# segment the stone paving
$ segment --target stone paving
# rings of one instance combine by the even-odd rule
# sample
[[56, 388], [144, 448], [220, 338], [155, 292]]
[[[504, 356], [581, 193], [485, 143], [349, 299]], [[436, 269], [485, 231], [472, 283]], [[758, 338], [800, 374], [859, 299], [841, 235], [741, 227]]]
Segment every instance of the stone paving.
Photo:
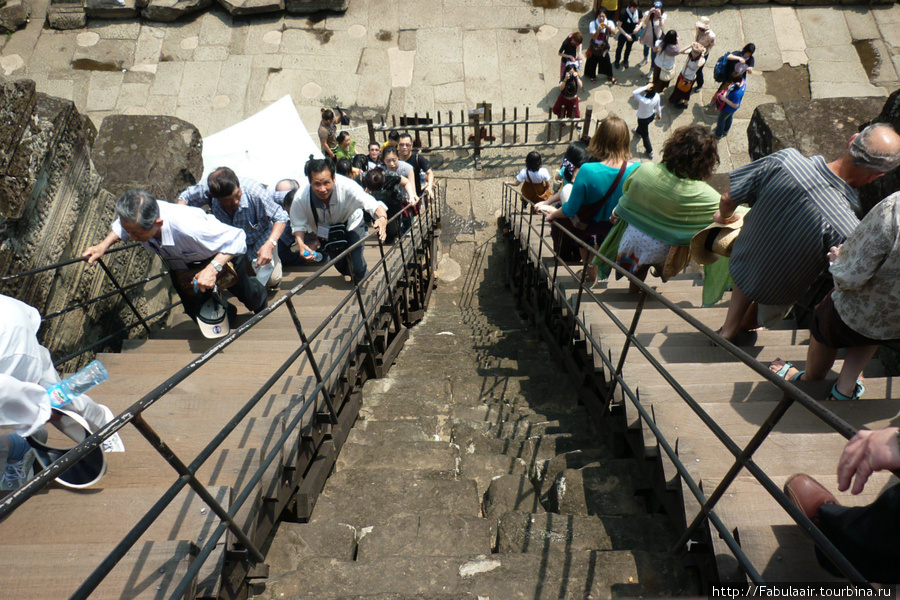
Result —
[[[290, 92], [306, 126], [314, 133], [321, 105], [351, 106], [354, 117], [453, 110], [455, 115], [483, 100], [508, 109], [530, 107], [532, 112], [546, 112], [557, 96], [558, 48], [563, 38], [576, 28], [586, 31], [591, 15], [558, 9], [535, 8], [529, 0], [352, 0], [345, 15], [318, 19], [287, 15], [234, 18], [220, 8], [197, 14], [177, 23], [150, 25], [135, 21], [91, 20], [85, 29], [57, 31], [42, 27], [49, 0], [35, 0], [27, 27], [6, 37], [0, 52], [0, 67], [7, 77], [35, 79], [39, 91], [71, 100], [98, 125], [107, 114], [170, 114], [194, 123], [205, 136], [230, 126]], [[885, 96], [898, 87], [900, 64], [900, 7], [767, 7], [670, 9], [668, 23], [686, 41], [698, 16], [707, 15], [719, 39], [712, 60], [751, 41], [757, 44], [757, 72], [750, 76], [748, 91], [729, 137], [721, 145], [722, 173], [749, 161], [743, 131], [755, 105], [776, 100], [779, 90], [768, 89], [762, 73], [777, 70], [784, 64], [808, 67], [811, 97]], [[591, 105], [599, 118], [612, 111], [633, 123], [635, 104], [630, 92], [646, 82], [646, 67], [618, 72], [619, 86], [586, 83], [581, 106]], [[651, 130], [656, 148], [671, 129], [694, 120], [712, 124], [716, 113], [703, 105], [711, 99], [712, 69], [709, 65], [706, 90], [683, 112], [664, 109], [664, 120]], [[865, 66], [859, 57], [866, 52], [883, 59]], [[365, 143], [365, 129], [357, 129], [354, 138]]]

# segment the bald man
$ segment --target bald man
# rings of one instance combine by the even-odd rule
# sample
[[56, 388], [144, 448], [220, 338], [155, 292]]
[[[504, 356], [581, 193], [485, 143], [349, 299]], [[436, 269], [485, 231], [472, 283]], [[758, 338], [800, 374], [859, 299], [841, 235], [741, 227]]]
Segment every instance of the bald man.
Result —
[[749, 204], [752, 208], [745, 218], [740, 235], [735, 243], [729, 266], [734, 285], [728, 313], [719, 334], [729, 340], [740, 332], [775, 325], [822, 275], [828, 266], [827, 256], [831, 247], [840, 246], [857, 225], [862, 212], [856, 189], [877, 179], [900, 165], [900, 137], [889, 124], [872, 124], [850, 138], [845, 154], [828, 164], [822, 156], [805, 157], [793, 148], [782, 150], [737, 169], [730, 174], [730, 189], [722, 197], [714, 221], [721, 223], [733, 223], [741, 217], [734, 210], [741, 204]]

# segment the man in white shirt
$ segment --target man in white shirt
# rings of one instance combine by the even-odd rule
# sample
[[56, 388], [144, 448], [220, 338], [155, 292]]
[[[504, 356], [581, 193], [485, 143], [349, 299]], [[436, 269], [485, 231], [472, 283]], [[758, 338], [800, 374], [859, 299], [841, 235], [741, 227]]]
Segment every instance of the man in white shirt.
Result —
[[[257, 313], [265, 308], [267, 295], [264, 286], [254, 277], [249, 276], [245, 254], [247, 250], [245, 231], [224, 224], [198, 208], [158, 201], [144, 190], [130, 190], [121, 196], [116, 204], [117, 219], [111, 225], [112, 230], [102, 242], [85, 250], [83, 254], [90, 264], [102, 256], [111, 245], [121, 240], [139, 242], [162, 259], [170, 270], [174, 287], [181, 298], [185, 312], [195, 320], [208, 294], [202, 293], [214, 288], [219, 274], [230, 260], [237, 275], [237, 281], [228, 290], [252, 312]], [[184, 273], [202, 267], [190, 281], [184, 282]], [[234, 309], [229, 309], [229, 318], [234, 319]]]
[[[292, 231], [297, 240], [300, 255], [312, 261], [314, 253], [323, 243], [319, 240], [328, 240], [330, 225], [346, 223], [348, 247], [366, 236], [366, 227], [363, 217], [363, 209], [375, 218], [374, 225], [381, 241], [386, 240], [387, 207], [365, 192], [361, 186], [352, 180], [335, 174], [333, 164], [323, 159], [314, 159], [307, 163], [306, 170], [310, 185], [302, 190], [291, 205], [290, 214]], [[353, 276], [357, 282], [366, 274], [367, 268], [362, 244], [350, 253]], [[335, 266], [342, 275], [352, 274], [345, 260]]]
[[[15, 489], [30, 479], [32, 455], [26, 455], [27, 445], [21, 437], [37, 434], [50, 418], [50, 404], [46, 390], [60, 381], [49, 351], [38, 342], [37, 333], [41, 323], [41, 316], [36, 309], [16, 299], [0, 294], [0, 377], [0, 425], [12, 426], [17, 433], [0, 437], [0, 458], [7, 457], [0, 466], [5, 469], [1, 485], [4, 490]], [[115, 417], [110, 409], [93, 401], [89, 396], [83, 394], [72, 399], [66, 409], [83, 416], [93, 433]], [[118, 435], [114, 434], [104, 442], [103, 451], [123, 451], [124, 447]]]

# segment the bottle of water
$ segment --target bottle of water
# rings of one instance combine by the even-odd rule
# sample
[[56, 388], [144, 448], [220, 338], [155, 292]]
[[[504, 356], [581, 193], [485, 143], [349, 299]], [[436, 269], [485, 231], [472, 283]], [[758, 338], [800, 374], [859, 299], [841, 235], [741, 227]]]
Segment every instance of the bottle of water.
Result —
[[109, 373], [99, 360], [94, 360], [80, 370], [59, 382], [47, 390], [50, 397], [51, 405], [55, 408], [60, 408], [69, 403], [76, 397], [84, 393], [95, 386], [109, 379]]
[[307, 249], [303, 253], [304, 258], [308, 260], [313, 257], [314, 262], [320, 262], [324, 259], [323, 254], [317, 251], [313, 252]]

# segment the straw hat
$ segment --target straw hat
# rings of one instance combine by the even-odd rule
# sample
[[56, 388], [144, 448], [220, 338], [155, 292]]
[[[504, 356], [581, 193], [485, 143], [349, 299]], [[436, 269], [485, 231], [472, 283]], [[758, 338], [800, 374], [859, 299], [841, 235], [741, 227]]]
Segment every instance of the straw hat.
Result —
[[705, 16], [701, 16], [695, 24], [695, 28], [703, 30], [709, 30], [709, 18]]
[[714, 263], [721, 257], [730, 257], [734, 243], [739, 235], [743, 219], [727, 224], [714, 223], [698, 233], [692, 238], [690, 246], [692, 259], [701, 265], [708, 265]]

